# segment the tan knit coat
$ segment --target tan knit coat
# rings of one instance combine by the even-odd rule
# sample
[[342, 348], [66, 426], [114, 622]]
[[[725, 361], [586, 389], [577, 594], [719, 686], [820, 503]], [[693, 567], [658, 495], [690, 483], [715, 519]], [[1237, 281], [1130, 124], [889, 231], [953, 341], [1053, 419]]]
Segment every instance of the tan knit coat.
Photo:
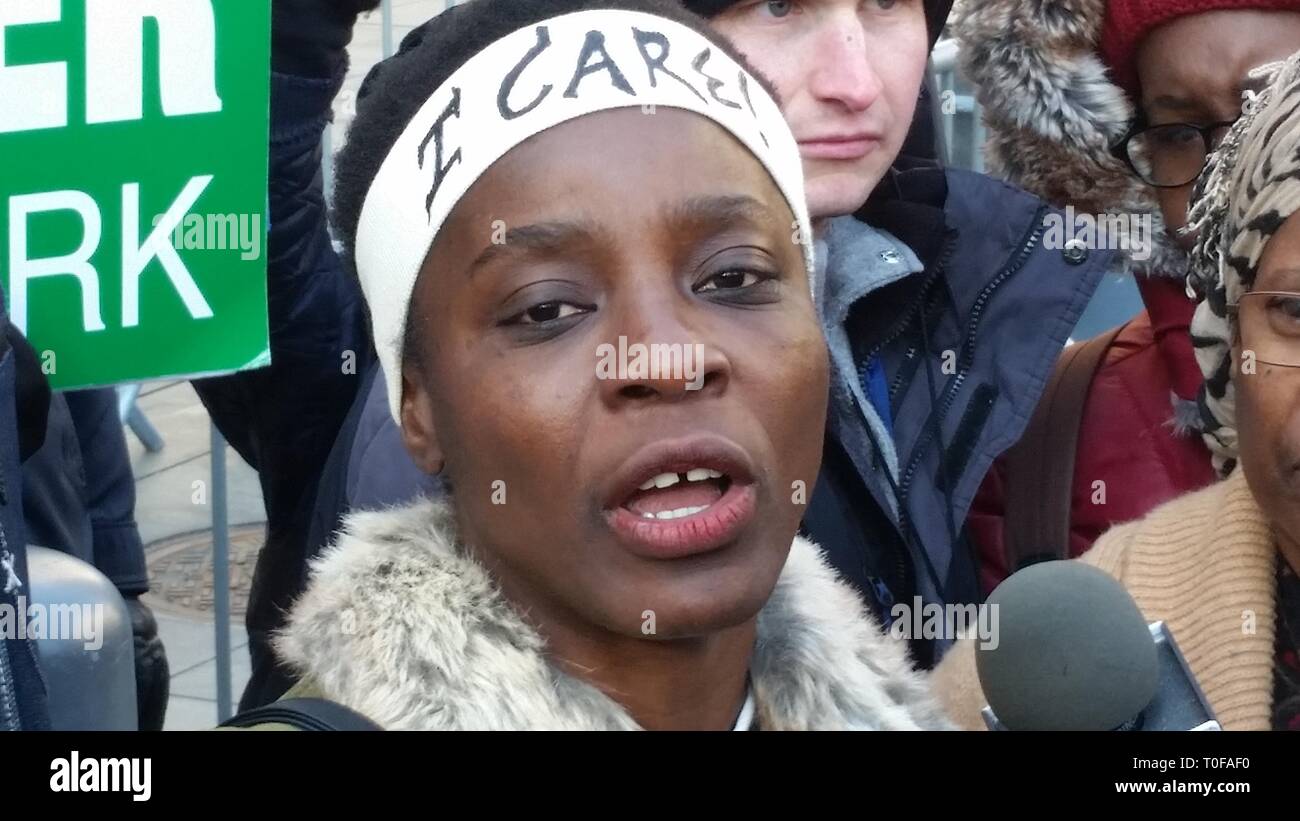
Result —
[[[1225, 481], [1162, 505], [1142, 520], [1110, 529], [1080, 561], [1097, 566], [1122, 582], [1149, 621], [1165, 620], [1225, 729], [1270, 730], [1273, 687], [1277, 548], [1270, 529], [1239, 469]], [[969, 729], [985, 729], [979, 711], [986, 705], [975, 670], [974, 641], [966, 640], [954, 647], [932, 674], [931, 682], [945, 709], [959, 726]]]

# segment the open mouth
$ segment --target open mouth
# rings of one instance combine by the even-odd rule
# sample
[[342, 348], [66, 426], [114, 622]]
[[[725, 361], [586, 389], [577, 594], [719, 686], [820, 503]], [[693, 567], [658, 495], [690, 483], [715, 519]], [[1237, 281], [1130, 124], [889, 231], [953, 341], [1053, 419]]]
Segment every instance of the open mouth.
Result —
[[723, 497], [732, 483], [730, 477], [724, 473], [710, 468], [698, 467], [682, 472], [664, 472], [646, 480], [622, 507], [645, 519], [666, 520], [681, 519], [703, 512]]
[[676, 558], [716, 549], [734, 541], [755, 514], [757, 493], [747, 458], [737, 449], [714, 442], [677, 447], [670, 445], [651, 448], [639, 458], [631, 459], [605, 513], [618, 538], [634, 552], [652, 558]]

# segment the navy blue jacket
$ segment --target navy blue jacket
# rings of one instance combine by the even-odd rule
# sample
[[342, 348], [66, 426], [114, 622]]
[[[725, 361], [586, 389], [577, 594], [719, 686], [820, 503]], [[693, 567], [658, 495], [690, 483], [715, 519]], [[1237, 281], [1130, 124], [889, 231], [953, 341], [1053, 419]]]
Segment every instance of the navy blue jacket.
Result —
[[[853, 366], [834, 369], [823, 468], [804, 520], [804, 531], [824, 548], [835, 566], [888, 625], [895, 604], [977, 602], [981, 600], [975, 560], [963, 527], [971, 502], [993, 461], [1021, 437], [1056, 361], [1113, 257], [1107, 252], [1068, 253], [1043, 247], [1044, 219], [1052, 211], [1036, 197], [987, 176], [929, 166], [892, 172], [857, 218], [900, 239], [918, 258], [917, 270], [858, 296], [842, 320]], [[860, 386], [873, 359], [884, 372], [890, 439], [883, 442], [868, 420], [880, 410], [862, 405]], [[928, 667], [948, 644], [913, 641], [914, 661]], [[858, 276], [871, 260], [829, 271], [833, 291], [836, 277]]]

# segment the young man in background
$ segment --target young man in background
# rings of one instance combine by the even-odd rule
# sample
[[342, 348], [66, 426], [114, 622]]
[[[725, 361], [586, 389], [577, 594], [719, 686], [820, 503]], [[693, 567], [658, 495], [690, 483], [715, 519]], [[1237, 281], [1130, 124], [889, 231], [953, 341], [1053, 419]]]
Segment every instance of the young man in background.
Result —
[[[687, 0], [687, 6], [707, 16], [776, 87], [786, 116], [800, 144], [818, 245], [822, 319], [833, 356], [831, 399], [822, 472], [804, 526], [883, 619], [906, 627], [917, 604], [962, 604], [981, 600], [976, 563], [963, 527], [973, 496], [995, 458], [1018, 440], [1042, 393], [1045, 381], [1108, 264], [1109, 254], [1077, 248], [1048, 249], [1043, 242], [1048, 207], [1037, 198], [980, 174], [940, 168], [934, 146], [918, 145], [913, 120], [926, 125], [935, 112], [921, 107], [928, 58], [952, 3], [915, 0], [740, 0]], [[931, 664], [953, 637], [911, 637], [916, 662]]]

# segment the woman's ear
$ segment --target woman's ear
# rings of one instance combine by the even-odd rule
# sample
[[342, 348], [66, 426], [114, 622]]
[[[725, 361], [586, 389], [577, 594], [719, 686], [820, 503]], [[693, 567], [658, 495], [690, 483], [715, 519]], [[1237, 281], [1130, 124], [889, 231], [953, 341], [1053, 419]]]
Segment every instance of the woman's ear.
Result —
[[400, 406], [402, 439], [406, 448], [419, 468], [425, 473], [431, 475], [440, 473], [444, 465], [444, 457], [434, 426], [431, 397], [418, 373], [410, 365], [403, 365], [402, 382], [402, 396]]

